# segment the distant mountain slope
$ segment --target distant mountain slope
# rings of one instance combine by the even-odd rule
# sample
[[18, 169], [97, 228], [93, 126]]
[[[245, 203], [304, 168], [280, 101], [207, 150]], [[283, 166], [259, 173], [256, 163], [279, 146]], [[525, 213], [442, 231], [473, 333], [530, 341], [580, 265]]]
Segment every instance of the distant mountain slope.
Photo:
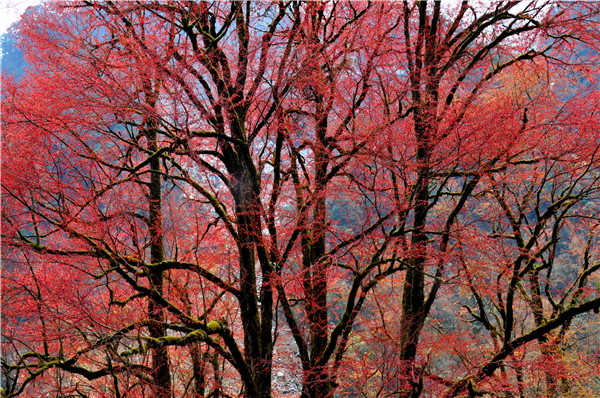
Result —
[[14, 75], [18, 77], [22, 75], [26, 64], [23, 58], [23, 55], [17, 46], [16, 39], [9, 33], [5, 33], [0, 37], [1, 45], [1, 54], [0, 62], [2, 74], [7, 74]]

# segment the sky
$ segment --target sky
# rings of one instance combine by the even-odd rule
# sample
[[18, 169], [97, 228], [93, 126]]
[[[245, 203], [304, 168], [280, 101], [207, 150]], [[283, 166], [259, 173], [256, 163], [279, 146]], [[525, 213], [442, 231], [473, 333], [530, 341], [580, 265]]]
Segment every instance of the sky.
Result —
[[41, 3], [41, 0], [2, 0], [0, 6], [0, 34], [6, 33], [11, 24], [19, 20], [21, 15], [29, 6], [34, 5]]
[[34, 5], [40, 4], [43, 0], [0, 0], [0, 35], [6, 33], [11, 24], [19, 20], [22, 14], [29, 6]]

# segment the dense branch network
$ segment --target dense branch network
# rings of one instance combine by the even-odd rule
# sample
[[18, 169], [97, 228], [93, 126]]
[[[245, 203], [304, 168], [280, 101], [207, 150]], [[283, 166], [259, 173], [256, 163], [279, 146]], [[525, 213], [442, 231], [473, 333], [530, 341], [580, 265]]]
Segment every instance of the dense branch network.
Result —
[[[600, 167], [598, 159], [596, 62], [598, 5], [589, 3], [499, 1], [491, 3], [393, 2], [87, 2], [47, 5], [27, 14], [16, 32], [31, 69], [3, 85], [2, 235], [3, 255], [2, 397], [35, 396], [269, 397], [290, 394], [319, 398], [341, 394], [385, 397], [583, 394], [599, 373], [591, 348], [596, 326], [581, 324], [599, 310], [598, 212]], [[571, 379], [585, 365], [590, 379]]]

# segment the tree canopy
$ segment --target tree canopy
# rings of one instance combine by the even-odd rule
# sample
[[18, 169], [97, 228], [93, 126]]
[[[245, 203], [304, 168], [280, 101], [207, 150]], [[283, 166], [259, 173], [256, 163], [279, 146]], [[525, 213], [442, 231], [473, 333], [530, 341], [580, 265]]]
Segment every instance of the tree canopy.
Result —
[[22, 76], [2, 72], [2, 397], [327, 397], [592, 396], [600, 390], [598, 346], [600, 295], [600, 189], [599, 2], [526, 1], [444, 2], [273, 1], [269, 2], [165, 1], [47, 3], [27, 13], [13, 32], [27, 63]]

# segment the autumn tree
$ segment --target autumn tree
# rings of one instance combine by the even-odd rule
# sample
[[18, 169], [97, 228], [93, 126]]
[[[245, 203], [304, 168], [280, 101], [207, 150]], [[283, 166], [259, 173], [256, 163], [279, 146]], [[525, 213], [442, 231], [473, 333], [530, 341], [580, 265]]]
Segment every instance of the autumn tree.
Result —
[[[595, 80], [587, 78], [592, 63], [590, 49], [596, 45], [597, 8], [580, 5], [499, 2], [491, 5], [474, 5], [467, 2], [445, 9], [441, 3], [405, 2], [397, 7], [403, 21], [396, 38], [397, 65], [405, 66], [388, 87], [396, 87], [399, 106], [410, 116], [398, 125], [398, 139], [390, 149], [395, 191], [402, 193], [400, 233], [406, 266], [400, 304], [393, 298], [375, 299], [370, 317], [380, 315], [381, 323], [367, 322], [376, 331], [369, 334], [374, 348], [383, 343], [387, 355], [374, 365], [373, 375], [389, 372], [381, 395], [419, 396], [426, 389], [436, 396], [478, 395], [495, 393], [507, 388], [514, 394], [524, 395], [522, 374], [505, 375], [514, 353], [535, 349], [528, 343], [538, 341], [543, 358], [550, 358], [549, 341], [561, 342], [575, 316], [599, 307], [597, 291], [589, 288], [588, 279], [597, 270], [592, 256], [597, 219], [593, 203], [597, 193], [597, 136], [588, 127], [597, 105]], [[566, 265], [555, 260], [558, 252], [566, 250], [559, 242], [569, 236], [589, 243], [570, 259], [579, 266], [567, 276], [557, 277], [557, 269]], [[448, 362], [434, 360], [432, 352], [453, 342], [454, 353], [447, 353], [446, 360], [462, 361], [460, 378], [442, 370]], [[492, 341], [481, 344], [481, 329], [472, 330], [458, 322], [461, 307], [471, 315], [463, 320], [476, 324], [488, 332]], [[554, 374], [547, 373], [545, 394], [550, 397], [558, 393]], [[469, 287], [462, 297], [455, 296], [459, 286]], [[569, 234], [571, 222], [580, 225]], [[398, 315], [391, 313], [386, 307], [397, 308]], [[430, 333], [440, 335], [436, 345]], [[393, 286], [387, 288], [386, 294], [396, 291]], [[506, 384], [493, 384], [498, 377]], [[447, 306], [456, 306], [449, 316]], [[574, 97], [581, 98], [575, 107]], [[438, 325], [444, 320], [446, 329]]]
[[[3, 395], [155, 396], [267, 396], [283, 394], [272, 375], [275, 366], [298, 376], [303, 398], [357, 393], [356, 383], [368, 380], [367, 394], [473, 396], [504, 391], [523, 396], [531, 390], [526, 380], [534, 374], [527, 352], [540, 352], [540, 362], [559, 364], [577, 317], [600, 306], [596, 288], [598, 137], [592, 129], [598, 102], [592, 72], [598, 7], [593, 4], [517, 2], [443, 4], [439, 2], [231, 2], [89, 2], [46, 5], [27, 15], [17, 32], [30, 68], [20, 80], [7, 80], [3, 88]], [[571, 387], [548, 366], [544, 393], [550, 396]], [[443, 344], [465, 335], [482, 344], [459, 343], [454, 354]], [[462, 359], [453, 372], [444, 371], [444, 361]], [[443, 312], [454, 333], [439, 327]]]
[[[329, 331], [327, 258], [351, 247], [355, 248], [390, 217], [368, 211], [333, 248], [327, 248], [327, 186], [339, 174], [353, 175], [349, 169], [357, 154], [375, 132], [373, 126], [362, 136], [354, 136], [356, 113], [366, 97], [378, 47], [359, 53], [366, 36], [355, 38], [371, 5], [339, 4], [326, 12], [319, 6], [294, 3], [253, 4], [169, 3], [116, 4], [85, 3], [41, 10], [23, 23], [21, 34], [31, 45], [25, 49], [36, 70], [7, 88], [8, 110], [4, 123], [11, 139], [6, 149], [21, 159], [29, 148], [46, 148], [36, 165], [36, 175], [49, 178], [24, 184], [17, 164], [7, 165], [6, 184], [5, 242], [15, 253], [14, 264], [32, 263], [29, 269], [15, 265], [5, 281], [14, 281], [25, 271], [38, 281], [38, 268], [48, 269], [70, 260], [95, 289], [99, 307], [122, 314], [135, 309], [136, 318], [131, 324], [115, 319], [100, 332], [94, 318], [86, 328], [68, 321], [63, 333], [80, 335], [65, 352], [62, 334], [52, 339], [61, 347], [31, 345], [14, 333], [6, 333], [18, 360], [4, 367], [14, 380], [9, 397], [45, 384], [50, 376], [65, 375], [54, 387], [58, 391], [101, 390], [93, 380], [111, 378], [113, 385], [106, 394], [142, 393], [149, 385], [155, 396], [185, 395], [206, 393], [205, 357], [214, 357], [213, 376], [220, 365], [236, 369], [228, 384], [241, 389], [219, 387], [210, 394], [270, 396], [273, 349], [277, 331], [275, 289], [300, 351], [307, 396], [329, 395], [335, 385], [327, 362], [342, 357], [354, 317], [371, 286], [398, 267], [392, 264], [370, 277], [376, 259], [360, 272], [349, 267], [350, 298], [340, 300], [346, 308], [336, 327]], [[28, 324], [18, 319], [23, 307], [14, 306], [14, 327], [43, 328], [61, 314], [39, 312]], [[37, 303], [56, 300], [10, 282], [15, 294]], [[324, 59], [328, 50], [319, 41], [322, 34], [343, 58]], [[298, 296], [286, 285], [293, 274], [304, 280]], [[332, 134], [327, 122], [336, 111], [343, 115]], [[303, 310], [294, 314], [291, 301], [303, 301]], [[32, 141], [19, 145], [18, 138], [26, 130]], [[375, 17], [382, 20], [387, 5], [376, 7]], [[339, 100], [341, 93], [355, 96], [350, 104]], [[15, 375], [24, 369], [35, 369], [21, 380]], [[379, 43], [392, 26], [382, 25]], [[52, 95], [58, 86], [74, 88]], [[324, 63], [318, 67], [311, 63], [314, 56]], [[348, 190], [360, 194], [360, 184]], [[19, 257], [29, 252], [34, 261]], [[299, 324], [309, 325], [307, 335]], [[356, 63], [365, 54], [367, 63]], [[360, 285], [369, 276], [369, 286]]]
[[[273, 308], [268, 268], [271, 263], [262, 240], [261, 176], [254, 150], [266, 149], [270, 140], [255, 136], [268, 126], [274, 94], [263, 87], [268, 62], [274, 54], [285, 66], [285, 44], [278, 49], [270, 43], [277, 32], [277, 40], [291, 42], [287, 4], [273, 4], [250, 8], [249, 4], [169, 3], [130, 4], [123, 7], [108, 3], [55, 6], [55, 14], [41, 9], [42, 28], [33, 16], [22, 24], [22, 35], [32, 42], [29, 63], [38, 69], [16, 85], [7, 102], [12, 109], [5, 120], [6, 130], [18, 136], [26, 131], [33, 141], [26, 146], [47, 148], [47, 156], [33, 163], [42, 177], [26, 200], [18, 191], [29, 185], [19, 181], [18, 169], [6, 168], [4, 191], [15, 203], [5, 206], [16, 212], [5, 217], [12, 246], [29, 246], [36, 254], [36, 264], [62, 257], [75, 259], [106, 308], [135, 309], [142, 303], [147, 309], [109, 324], [101, 334], [95, 324], [84, 328], [69, 321], [65, 331], [82, 337], [65, 352], [61, 335], [59, 350], [46, 344], [30, 346], [15, 335], [8, 336], [18, 354], [24, 352], [11, 370], [36, 368], [9, 393], [18, 395], [31, 382], [55, 369], [90, 380], [108, 377], [113, 379], [112, 394], [142, 393], [150, 385], [155, 396], [178, 396], [192, 393], [204, 395], [206, 379], [202, 364], [207, 354], [218, 360], [213, 372], [216, 380], [221, 361], [226, 361], [238, 371], [247, 396], [270, 396]], [[41, 314], [31, 321], [44, 328], [52, 314]], [[210, 394], [238, 394], [219, 386]], [[267, 116], [248, 121], [249, 109]], [[73, 88], [52, 96], [57, 84]], [[6, 148], [23, 157], [25, 146]], [[59, 383], [56, 389], [72, 388], [78, 382]], [[46, 301], [40, 292], [33, 300]], [[258, 257], [264, 272], [256, 270]], [[16, 327], [26, 327], [23, 322], [15, 321]], [[15, 264], [14, 273], [24, 271]], [[172, 368], [180, 360], [180, 370]], [[25, 123], [29, 130], [18, 128]]]

